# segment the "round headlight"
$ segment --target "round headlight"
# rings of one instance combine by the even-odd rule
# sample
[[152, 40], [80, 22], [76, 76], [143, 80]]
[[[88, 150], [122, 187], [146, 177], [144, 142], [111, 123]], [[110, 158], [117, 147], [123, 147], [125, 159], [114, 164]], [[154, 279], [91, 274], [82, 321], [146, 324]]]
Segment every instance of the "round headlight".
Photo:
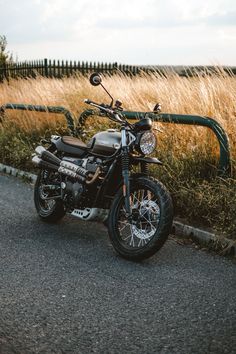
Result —
[[141, 136], [139, 144], [139, 147], [141, 151], [144, 155], [148, 155], [152, 153], [156, 149], [157, 141], [155, 134], [151, 131], [145, 131]]

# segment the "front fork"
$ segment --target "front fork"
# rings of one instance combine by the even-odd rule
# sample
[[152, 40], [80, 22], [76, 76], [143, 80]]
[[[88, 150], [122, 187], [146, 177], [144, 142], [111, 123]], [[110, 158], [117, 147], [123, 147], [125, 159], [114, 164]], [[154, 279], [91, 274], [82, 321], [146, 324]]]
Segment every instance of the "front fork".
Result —
[[123, 195], [125, 199], [125, 209], [128, 217], [130, 217], [132, 213], [131, 211], [130, 198], [130, 185], [129, 158], [129, 147], [127, 143], [127, 139], [126, 130], [125, 126], [122, 126], [121, 131], [121, 135], [122, 155], [122, 167], [123, 187]]

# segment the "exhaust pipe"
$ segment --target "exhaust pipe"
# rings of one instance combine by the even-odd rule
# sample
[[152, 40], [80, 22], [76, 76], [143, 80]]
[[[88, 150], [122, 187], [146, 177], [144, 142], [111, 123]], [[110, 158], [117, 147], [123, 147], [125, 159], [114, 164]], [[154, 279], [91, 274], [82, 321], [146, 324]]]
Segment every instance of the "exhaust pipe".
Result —
[[43, 147], [42, 146], [38, 146], [35, 150], [36, 153], [42, 160], [55, 165], [60, 166], [61, 160], [53, 154], [47, 150]]
[[54, 165], [48, 162], [43, 160], [37, 156], [35, 156], [32, 158], [32, 162], [40, 168], [58, 172], [64, 175], [69, 176], [81, 182], [85, 182], [86, 180], [86, 178], [77, 174], [74, 172], [68, 169]]
[[60, 159], [50, 152], [43, 147], [42, 146], [38, 146], [35, 150], [36, 153], [42, 160], [54, 165], [58, 166], [59, 170], [62, 170], [58, 172], [62, 172], [65, 170], [69, 170], [83, 177], [86, 177], [89, 173], [89, 171], [88, 171], [82, 167], [68, 161], [65, 161]]
[[38, 146], [35, 150], [35, 151], [39, 156], [42, 160], [55, 165], [58, 166], [59, 172], [61, 172], [69, 170], [73, 172], [77, 175], [79, 175], [83, 177], [86, 177], [89, 173], [89, 171], [88, 171], [82, 167], [68, 161], [65, 161], [60, 159], [50, 152], [43, 147], [42, 146]]
[[40, 168], [42, 168], [54, 171], [58, 171], [58, 166], [57, 166], [46, 161], [44, 161], [37, 156], [35, 156], [32, 158], [32, 162]]
[[86, 177], [90, 172], [82, 167], [80, 166], [78, 166], [70, 162], [62, 160], [60, 164], [60, 168], [64, 168], [69, 170], [84, 177]]
[[81, 182], [85, 182], [86, 181], [86, 177], [89, 172], [83, 168], [72, 163], [65, 161], [61, 160], [41, 146], [38, 146], [35, 150], [38, 156], [34, 156], [31, 161], [38, 166], [40, 168], [42, 168], [58, 172], [64, 175], [69, 176]]

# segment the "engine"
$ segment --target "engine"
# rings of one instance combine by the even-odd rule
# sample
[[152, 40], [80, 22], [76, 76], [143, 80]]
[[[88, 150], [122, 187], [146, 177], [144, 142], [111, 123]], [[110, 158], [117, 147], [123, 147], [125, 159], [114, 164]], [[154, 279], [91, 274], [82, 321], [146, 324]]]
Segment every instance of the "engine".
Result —
[[[96, 182], [101, 173], [102, 169], [102, 160], [91, 156], [91, 157], [81, 159], [69, 157], [63, 157], [61, 165], [58, 171], [63, 174], [65, 172], [64, 187], [64, 193], [66, 194], [69, 205], [73, 206], [74, 208], [78, 208], [82, 204], [88, 206], [93, 203], [94, 195], [91, 191], [95, 188], [97, 184]], [[74, 172], [71, 174], [67, 173], [67, 169], [74, 168]], [[86, 203], [83, 197], [86, 195]], [[76, 172], [77, 176], [74, 175]]]

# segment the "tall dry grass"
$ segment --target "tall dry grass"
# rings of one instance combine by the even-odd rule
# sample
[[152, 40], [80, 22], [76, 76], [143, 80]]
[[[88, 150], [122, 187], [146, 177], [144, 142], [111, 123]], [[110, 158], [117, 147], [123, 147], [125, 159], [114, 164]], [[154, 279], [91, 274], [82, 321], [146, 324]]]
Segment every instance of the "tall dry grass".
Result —
[[[206, 128], [189, 126], [165, 124], [158, 123], [163, 132], [159, 134], [159, 147], [156, 154], [164, 161], [164, 168], [154, 172], [168, 186], [172, 193], [175, 203], [177, 214], [188, 219], [203, 222], [210, 226], [225, 230], [236, 239], [236, 170], [235, 166], [236, 156], [236, 78], [219, 70], [215, 75], [183, 78], [172, 72], [166, 75], [154, 74], [131, 77], [120, 74], [104, 77], [104, 84], [114, 97], [122, 101], [125, 110], [144, 111], [151, 111], [157, 102], [161, 103], [163, 112], [185, 114], [193, 114], [212, 117], [220, 123], [228, 134], [230, 140], [233, 169], [233, 177], [226, 181], [216, 178], [216, 168], [219, 157], [219, 146], [213, 133]], [[84, 109], [89, 108], [83, 102], [84, 98], [89, 98], [98, 102], [109, 102], [109, 98], [100, 87], [92, 87], [89, 83], [88, 78], [78, 76], [64, 79], [49, 79], [45, 78], [13, 80], [0, 84], [0, 105], [7, 103], [15, 103], [62, 106], [68, 108], [76, 118]], [[65, 128], [65, 123], [62, 117], [52, 114], [30, 112], [8, 111], [5, 122], [0, 131], [0, 160], [21, 166], [28, 163], [33, 146], [40, 140], [40, 136]], [[92, 135], [96, 130], [104, 128], [104, 121], [94, 116], [87, 121], [87, 128]], [[18, 154], [13, 152], [18, 149]]]
[[[104, 78], [104, 83], [113, 96], [120, 99], [123, 103], [125, 109], [138, 111], [151, 111], [157, 101], [161, 103], [163, 112], [185, 114], [196, 114], [215, 118], [223, 127], [229, 136], [233, 160], [236, 156], [236, 79], [220, 71], [217, 75], [203, 77], [183, 78], [174, 73], [169, 73], [166, 77], [157, 73], [133, 77], [118, 75]], [[62, 79], [50, 79], [39, 77], [37, 79], [13, 80], [0, 85], [0, 105], [8, 102], [29, 104], [52, 105], [66, 106], [76, 117], [87, 107], [83, 102], [84, 98], [90, 98], [99, 102], [108, 102], [109, 99], [100, 87], [95, 88], [90, 85], [87, 78], [80, 76]], [[209, 152], [217, 154], [218, 147], [213, 134], [205, 128], [198, 128], [190, 126], [177, 126], [163, 124], [162, 128], [164, 132], [160, 138], [163, 143], [169, 146], [171, 141], [175, 151], [184, 155], [192, 153], [200, 148], [201, 153], [207, 156]], [[52, 114], [12, 112], [8, 111], [8, 120], [29, 133], [33, 129], [41, 129], [46, 126], [52, 126], [59, 121], [63, 122], [63, 118]]]

